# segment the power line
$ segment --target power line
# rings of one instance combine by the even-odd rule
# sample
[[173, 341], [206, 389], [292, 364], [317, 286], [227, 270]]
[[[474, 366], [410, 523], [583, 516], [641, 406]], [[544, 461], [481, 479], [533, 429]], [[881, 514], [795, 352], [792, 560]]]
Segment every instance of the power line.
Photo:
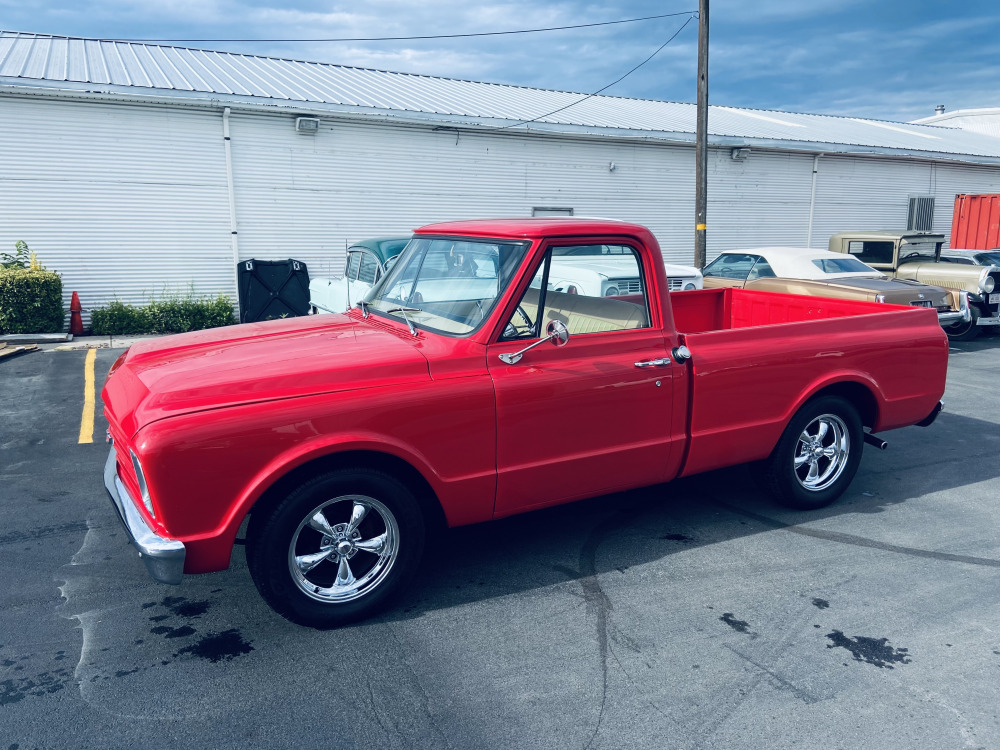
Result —
[[359, 42], [406, 41], [482, 37], [536, 33], [608, 26], [687, 15], [693, 17], [697, 15], [697, 11], [678, 12], [610, 21], [540, 28], [487, 32], [453, 34], [386, 37], [354, 38], [267, 39], [197, 39], [177, 38], [167, 39], [145, 38], [127, 38], [111, 40], [85, 37], [57, 37], [68, 39], [90, 41], [115, 41], [133, 43], [248, 43], [254, 42], [271, 43]]
[[565, 110], [580, 103], [600, 94], [623, 80], [650, 61], [663, 49], [677, 37], [680, 32], [693, 20], [695, 14], [688, 18], [676, 32], [651, 54], [644, 60], [620, 77], [614, 81], [594, 92], [585, 96], [578, 100], [557, 109], [530, 119], [497, 128], [494, 130], [501, 130], [528, 124]]

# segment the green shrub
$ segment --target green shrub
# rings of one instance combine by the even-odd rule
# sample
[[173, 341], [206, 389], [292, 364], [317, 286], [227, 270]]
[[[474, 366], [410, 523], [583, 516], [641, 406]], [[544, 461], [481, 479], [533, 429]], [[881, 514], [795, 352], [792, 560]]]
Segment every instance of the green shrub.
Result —
[[64, 312], [62, 302], [62, 282], [60, 276], [53, 272], [32, 269], [17, 265], [0, 269], [0, 334], [41, 333], [62, 332], [64, 324]]
[[91, 317], [92, 332], [96, 335], [125, 335], [177, 333], [235, 324], [236, 320], [231, 299], [223, 294], [213, 299], [194, 299], [190, 298], [153, 300], [147, 306], [136, 306], [116, 300], [104, 307], [92, 310]]

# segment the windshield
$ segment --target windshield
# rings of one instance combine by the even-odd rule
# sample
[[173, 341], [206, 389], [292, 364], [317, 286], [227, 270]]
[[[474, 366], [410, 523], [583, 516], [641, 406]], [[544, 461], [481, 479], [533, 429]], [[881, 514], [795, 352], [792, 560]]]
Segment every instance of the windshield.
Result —
[[812, 263], [822, 271], [827, 274], [850, 273], [866, 273], [874, 275], [879, 273], [855, 258], [847, 257], [829, 258], [813, 259]]
[[403, 319], [411, 325], [453, 335], [464, 335], [472, 332], [487, 318], [523, 260], [529, 246], [528, 242], [501, 242], [486, 240], [423, 238], [419, 237], [411, 240], [380, 284], [373, 288], [363, 302], [369, 311]]
[[993, 265], [1000, 266], [1000, 250], [995, 251], [985, 252], [976, 255], [976, 259], [980, 265]]
[[899, 262], [930, 261], [936, 260], [937, 252], [942, 243], [931, 241], [917, 241], [902, 243], [899, 250]]
[[746, 279], [749, 273], [759, 256], [739, 253], [724, 253], [703, 269], [703, 276], [734, 279]]

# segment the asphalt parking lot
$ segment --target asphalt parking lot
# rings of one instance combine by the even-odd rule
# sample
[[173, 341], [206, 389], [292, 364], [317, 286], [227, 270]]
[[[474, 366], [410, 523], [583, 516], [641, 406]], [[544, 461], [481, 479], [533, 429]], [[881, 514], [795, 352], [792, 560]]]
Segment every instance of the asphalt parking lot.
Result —
[[[813, 514], [776, 508], [740, 468], [450, 532], [431, 550], [417, 583], [397, 606], [372, 622], [325, 633], [293, 626], [271, 612], [256, 594], [239, 547], [228, 572], [188, 578], [179, 588], [153, 584], [121, 529], [101, 483], [107, 447], [98, 398], [93, 443], [81, 443], [86, 352], [44, 350], [0, 363], [0, 748], [342, 748], [995, 748], [1000, 747], [1000, 515], [997, 510], [1000, 442], [1000, 335], [952, 346], [945, 411], [933, 426], [885, 433], [889, 451], [866, 450], [859, 474], [842, 500]], [[97, 390], [119, 349], [96, 353]]]

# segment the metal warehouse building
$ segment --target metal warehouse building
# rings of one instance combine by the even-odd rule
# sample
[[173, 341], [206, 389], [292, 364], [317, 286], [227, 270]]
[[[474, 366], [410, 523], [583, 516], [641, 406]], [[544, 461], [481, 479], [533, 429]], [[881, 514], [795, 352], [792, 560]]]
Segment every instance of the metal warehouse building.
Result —
[[[236, 260], [297, 258], [306, 262], [313, 276], [340, 272], [349, 241], [402, 232], [438, 220], [557, 213], [617, 218], [647, 224], [657, 236], [669, 261], [692, 263], [695, 105], [569, 93], [177, 47], [0, 32], [0, 252], [12, 252], [15, 241], [25, 239], [47, 267], [62, 273], [66, 294], [77, 289], [87, 308], [115, 298], [138, 303], [167, 293], [235, 294]], [[955, 193], [1000, 193], [1000, 139], [954, 128], [712, 106], [709, 117], [710, 143], [708, 229], [709, 258], [722, 249], [779, 244], [824, 247], [830, 234], [844, 229], [917, 226], [948, 234]]]

